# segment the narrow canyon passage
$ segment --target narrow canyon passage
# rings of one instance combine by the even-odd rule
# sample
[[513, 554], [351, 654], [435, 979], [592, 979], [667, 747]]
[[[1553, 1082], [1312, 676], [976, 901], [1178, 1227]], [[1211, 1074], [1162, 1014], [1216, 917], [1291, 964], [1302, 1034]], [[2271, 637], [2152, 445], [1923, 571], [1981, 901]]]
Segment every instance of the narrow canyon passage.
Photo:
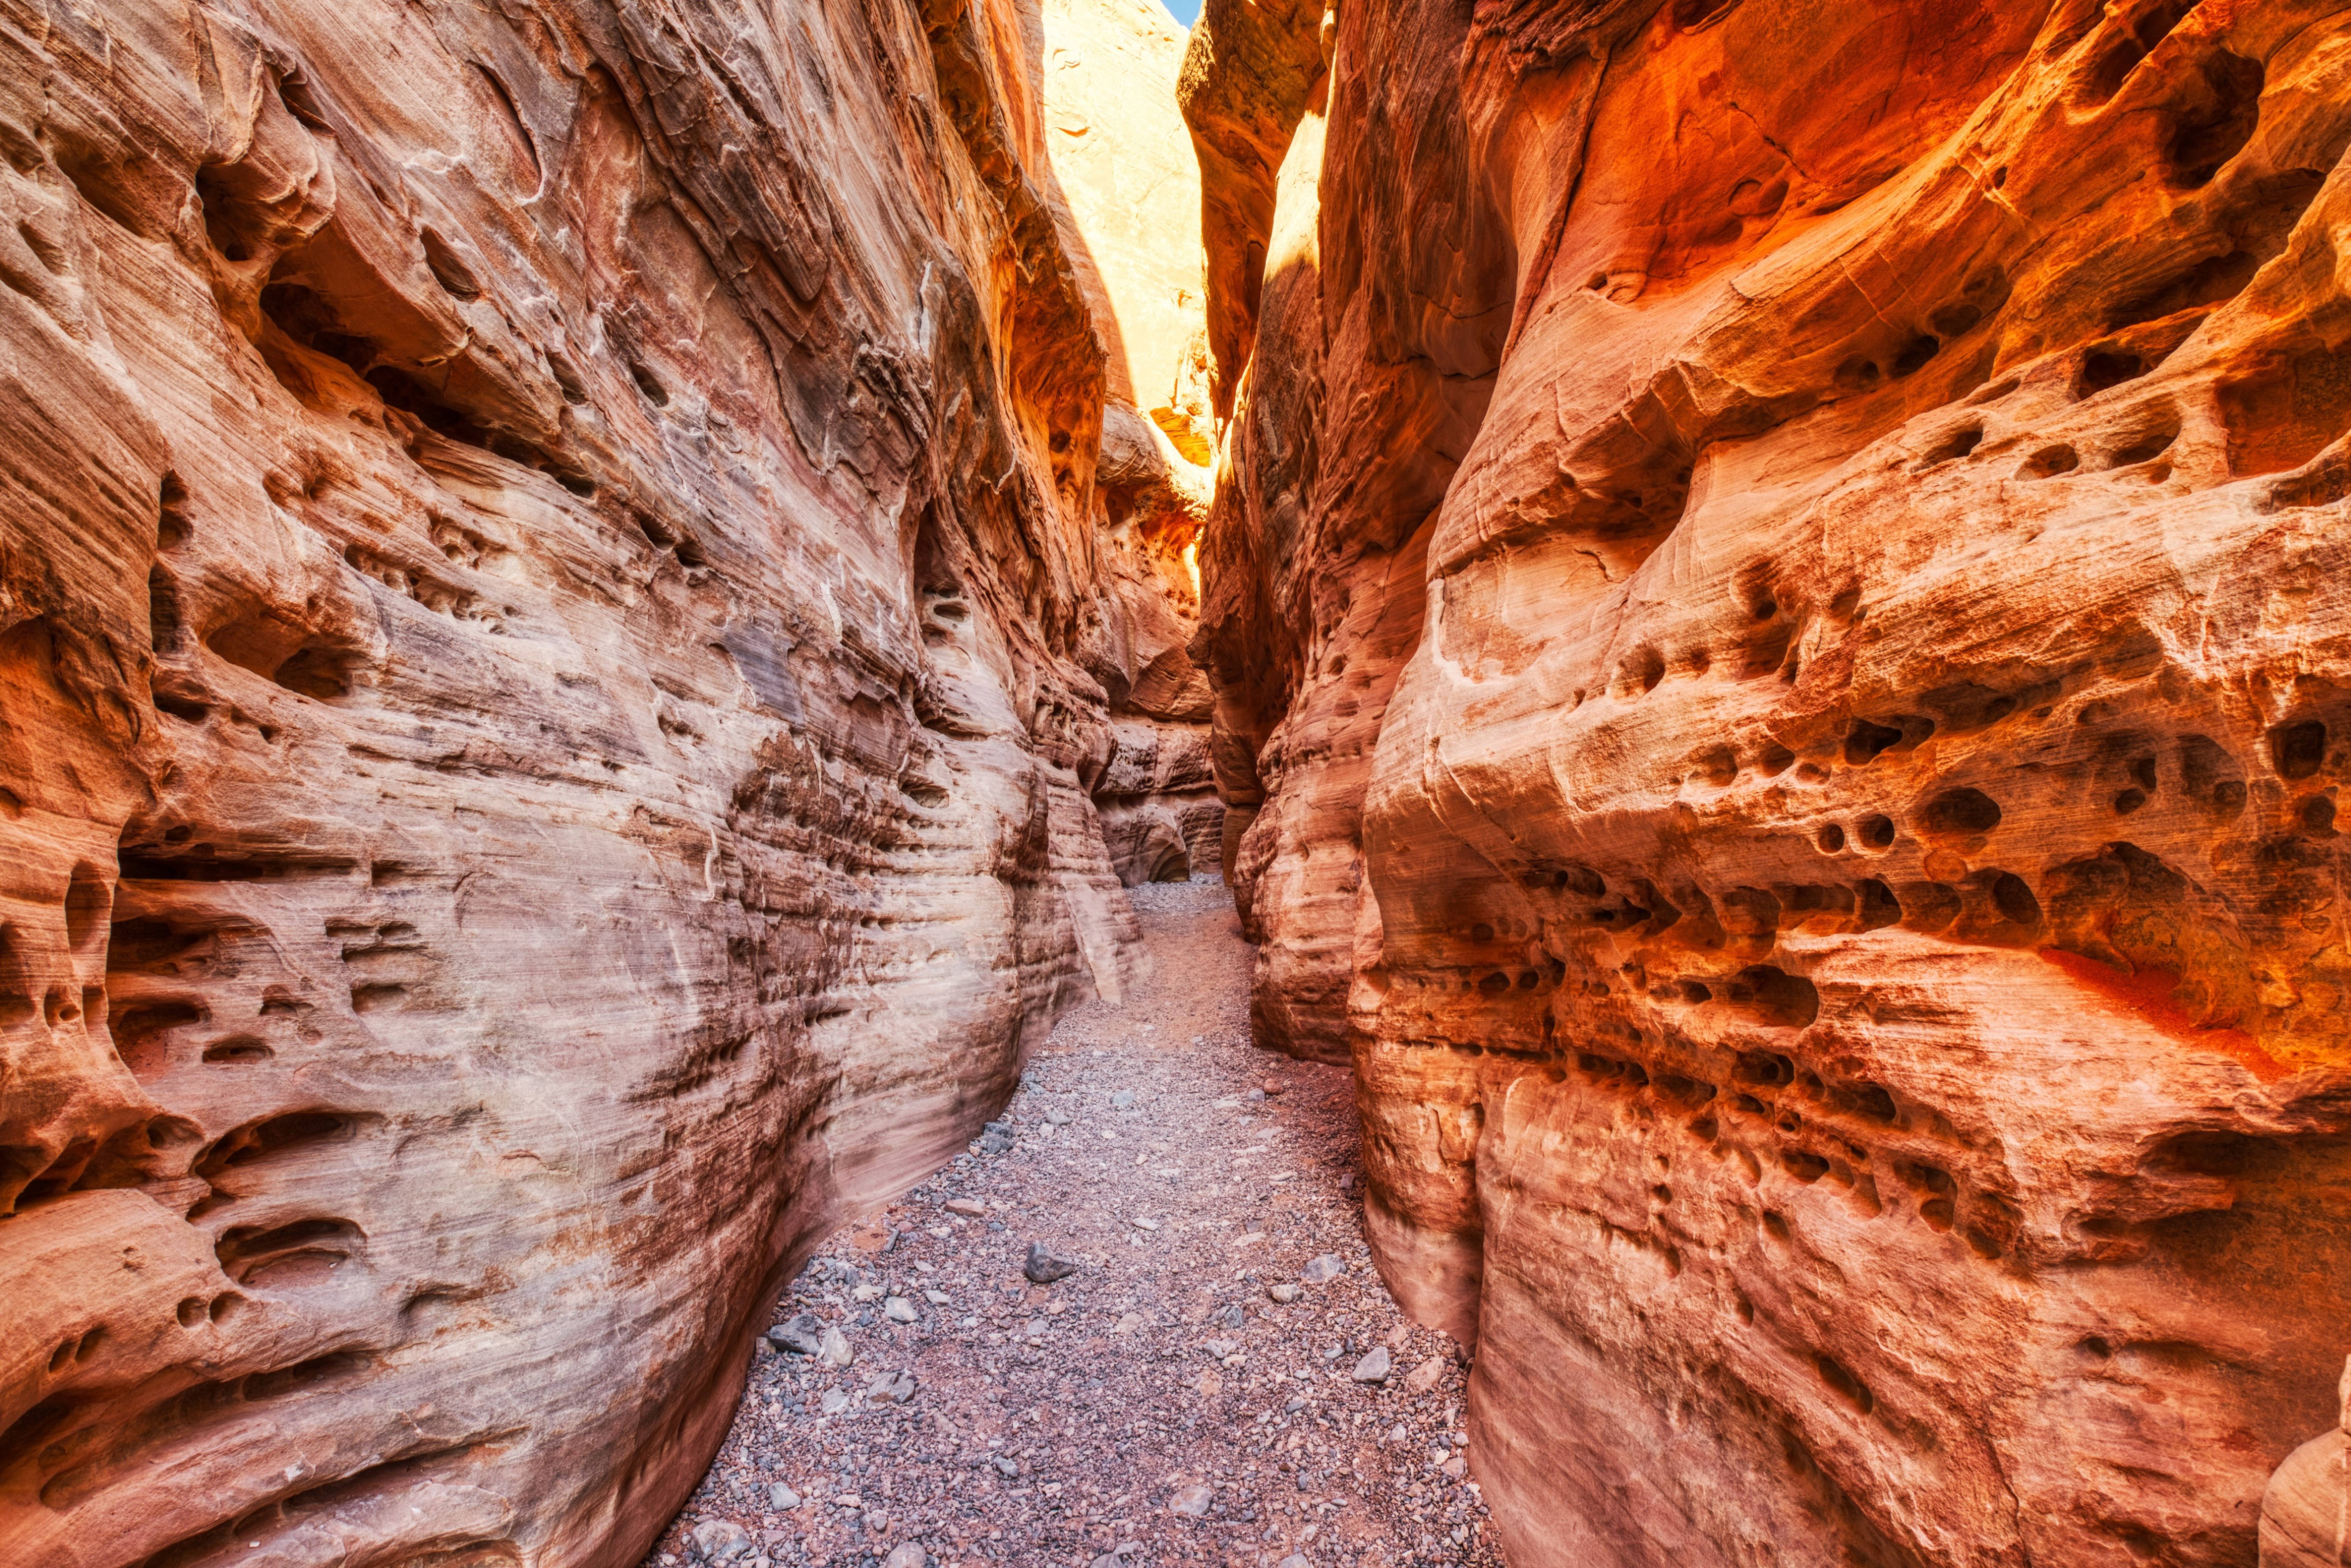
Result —
[[[1463, 1448], [1464, 1364], [1450, 1339], [1407, 1323], [1381, 1284], [1364, 1242], [1350, 1078], [1328, 1065], [1271, 1062], [1249, 1046], [1245, 998], [1249, 957], [1222, 882], [1206, 876], [1134, 889], [1152, 973], [1122, 1004], [1096, 1002], [1070, 1012], [1029, 1061], [1014, 1101], [967, 1152], [886, 1210], [830, 1236], [777, 1304], [731, 1431], [711, 1470], [645, 1564], [709, 1563], [1145, 1568], [1186, 1564], [1454, 1563], [1499, 1565]], [[1047, 1285], [1023, 1273], [1031, 1241], [1076, 1268]]]
[[15, 0], [0, 30], [0, 1568], [2351, 1568], [2351, 0], [1204, 0], [1188, 26], [1149, 0]]

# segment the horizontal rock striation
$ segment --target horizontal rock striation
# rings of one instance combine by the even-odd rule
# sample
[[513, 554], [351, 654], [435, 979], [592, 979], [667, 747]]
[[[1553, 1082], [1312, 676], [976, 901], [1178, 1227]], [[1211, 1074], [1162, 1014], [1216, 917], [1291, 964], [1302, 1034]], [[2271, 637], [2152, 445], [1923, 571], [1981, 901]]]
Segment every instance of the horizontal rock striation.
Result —
[[[2349, 443], [2346, 18], [2326, 4], [1494, 4], [1341, 8], [1323, 78], [1301, 89], [1246, 357], [1203, 559], [1218, 783], [1235, 810], [1237, 893], [1261, 948], [1255, 1006], [1262, 1044], [1356, 1062], [1378, 1254], [1400, 1299], [1476, 1345], [1474, 1449], [1513, 1563], [2250, 1563], [2270, 1473], [2335, 1417], [2351, 1233], [2351, 1061], [2336, 794], [2351, 772], [2351, 604], [2341, 592]], [[1212, 282], [1250, 240], [1210, 227]], [[2311, 1496], [2314, 1458], [2279, 1495]]]
[[[1027, 1044], [1071, 999], [1120, 991], [1135, 962], [1121, 872], [1162, 873], [1204, 833], [1206, 681], [1186, 658], [1195, 591], [1176, 576], [1197, 497], [1104, 367], [1107, 311], [1043, 123], [1045, 17], [1009, 0], [816, 6], [98, 1], [17, 8], [0, 35], [0, 1563], [60, 1564], [632, 1563], [719, 1441], [764, 1303], [814, 1237], [946, 1158], [1007, 1096]], [[1118, 534], [1145, 494], [1163, 497], [1151, 545]], [[1177, 43], [1137, 31], [1172, 83]]]

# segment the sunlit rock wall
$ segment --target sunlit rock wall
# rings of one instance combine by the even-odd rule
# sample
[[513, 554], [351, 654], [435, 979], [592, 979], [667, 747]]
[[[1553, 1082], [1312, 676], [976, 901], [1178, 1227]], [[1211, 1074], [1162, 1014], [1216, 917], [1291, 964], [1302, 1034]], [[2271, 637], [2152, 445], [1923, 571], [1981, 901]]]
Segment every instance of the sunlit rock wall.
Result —
[[1253, 818], [1235, 846], [1244, 913], [1262, 937], [1256, 1006], [1264, 1044], [1356, 1062], [1381, 1265], [1403, 1300], [1477, 1345], [1472, 1448], [1514, 1564], [2247, 1564], [2272, 1470], [2335, 1420], [2351, 1263], [2351, 1065], [2336, 792], [2351, 771], [2351, 614], [2346, 565], [2351, 37], [2324, 4], [1599, 4], [1341, 6], [1283, 166], [1249, 340], [1204, 559], [1219, 783]]
[[1095, 665], [1117, 716], [1118, 752], [1092, 786], [1114, 865], [1127, 884], [1216, 870], [1220, 862], [1224, 811], [1207, 760], [1211, 686], [1189, 654], [1200, 607], [1196, 548], [1208, 505], [1214, 421], [1209, 403], [1200, 174], [1176, 104], [1186, 37], [1157, 0], [1047, 0], [1042, 8], [1044, 132], [1069, 231], [1082, 236], [1071, 252], [1077, 281], [1105, 338], [1106, 371], [1098, 488], [1101, 591], [1117, 608], [1103, 619], [1113, 644]]
[[1183, 611], [1105, 543], [1103, 313], [1048, 146], [1040, 16], [1008, 0], [805, 5], [98, 0], [8, 9], [0, 64], [0, 1561], [11, 1564], [629, 1563], [721, 1436], [768, 1290], [823, 1229], [939, 1162], [1003, 1100], [1027, 1044], [1061, 1005], [1123, 984], [1135, 930], [1092, 791], [1123, 758], [1117, 802], [1182, 768], [1134, 760], [1112, 709], [1184, 704]]

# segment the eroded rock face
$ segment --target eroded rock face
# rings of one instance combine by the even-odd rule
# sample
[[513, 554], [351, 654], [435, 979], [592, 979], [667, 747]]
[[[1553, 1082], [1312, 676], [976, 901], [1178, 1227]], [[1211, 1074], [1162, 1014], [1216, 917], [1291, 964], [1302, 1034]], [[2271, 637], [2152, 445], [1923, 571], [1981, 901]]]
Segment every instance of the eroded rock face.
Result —
[[1252, 818], [1235, 848], [1268, 1045], [1356, 1061], [1383, 1270], [1420, 1314], [1479, 1343], [1471, 1430], [1514, 1563], [2248, 1563], [2270, 1473], [2334, 1414], [2351, 1234], [2351, 1077], [2335, 792], [2351, 771], [2351, 609], [2341, 582], [2351, 384], [2343, 378], [2351, 94], [2344, 19], [2324, 4], [1971, 4], [1343, 7], [1326, 78], [1309, 89], [1270, 232], [1302, 236], [1267, 268], [1208, 538], [1204, 653], [1217, 682], [1218, 780]]
[[1207, 674], [1189, 656], [1200, 603], [1196, 549], [1208, 507], [1214, 423], [1208, 402], [1203, 252], [1195, 241], [1201, 183], [1176, 105], [1185, 38], [1155, 0], [1051, 0], [1042, 10], [1044, 118], [1056, 186], [1064, 202], [1073, 271], [1107, 342], [1105, 400], [1097, 480], [1103, 515], [1094, 535], [1103, 597], [1115, 605], [1102, 619], [1106, 653], [1092, 664], [1117, 715], [1115, 757], [1092, 785], [1114, 867], [1125, 883], [1185, 877], [1220, 860], [1223, 811], [1207, 760], [1213, 699]]
[[2351, 1559], [2351, 1362], [2347, 1362], [2340, 1387], [2342, 1416], [2335, 1428], [2303, 1445], [2290, 1455], [2272, 1478], [2262, 1500], [2258, 1538], [2260, 1568], [2329, 1568]]
[[1187, 45], [1177, 99], [1196, 146], [1202, 176], [1201, 225], [1209, 267], [1207, 329], [1214, 402], [1220, 417], [1232, 412], [1235, 378], [1249, 358], [1260, 304], [1260, 283], [1270, 272], [1268, 252], [1279, 173], [1305, 105], [1323, 70], [1322, 8], [1308, 0], [1205, 0]]
[[1106, 393], [1102, 308], [1054, 171], [1039, 80], [1049, 25], [1010, 0], [836, 7], [100, 2], [17, 15], [1, 37], [0, 485], [0, 1544], [10, 1564], [633, 1562], [720, 1437], [763, 1301], [813, 1235], [940, 1162], [1003, 1100], [1028, 1038], [1068, 1000], [1123, 985], [1134, 936], [1113, 853], [1093, 790], [1130, 817], [1158, 792], [1196, 810], [1207, 699], [1165, 571], [1117, 540], [1097, 457], [1166, 477], [1102, 430], [1137, 416]]

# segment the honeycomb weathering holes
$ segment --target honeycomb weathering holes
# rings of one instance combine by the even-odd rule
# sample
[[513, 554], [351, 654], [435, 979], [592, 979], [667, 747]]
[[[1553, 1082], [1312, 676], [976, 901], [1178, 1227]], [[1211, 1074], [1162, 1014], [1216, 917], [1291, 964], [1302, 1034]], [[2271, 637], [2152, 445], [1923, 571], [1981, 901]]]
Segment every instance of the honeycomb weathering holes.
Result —
[[1990, 796], [1976, 789], [1965, 787], [1943, 790], [1928, 800], [1918, 816], [1921, 831], [1936, 836], [1962, 837], [1988, 834], [1998, 827], [2003, 817], [2000, 807]]
[[89, 864], [77, 864], [72, 873], [64, 904], [68, 940], [76, 952], [87, 952], [101, 941], [106, 934], [112, 894], [105, 874]]

